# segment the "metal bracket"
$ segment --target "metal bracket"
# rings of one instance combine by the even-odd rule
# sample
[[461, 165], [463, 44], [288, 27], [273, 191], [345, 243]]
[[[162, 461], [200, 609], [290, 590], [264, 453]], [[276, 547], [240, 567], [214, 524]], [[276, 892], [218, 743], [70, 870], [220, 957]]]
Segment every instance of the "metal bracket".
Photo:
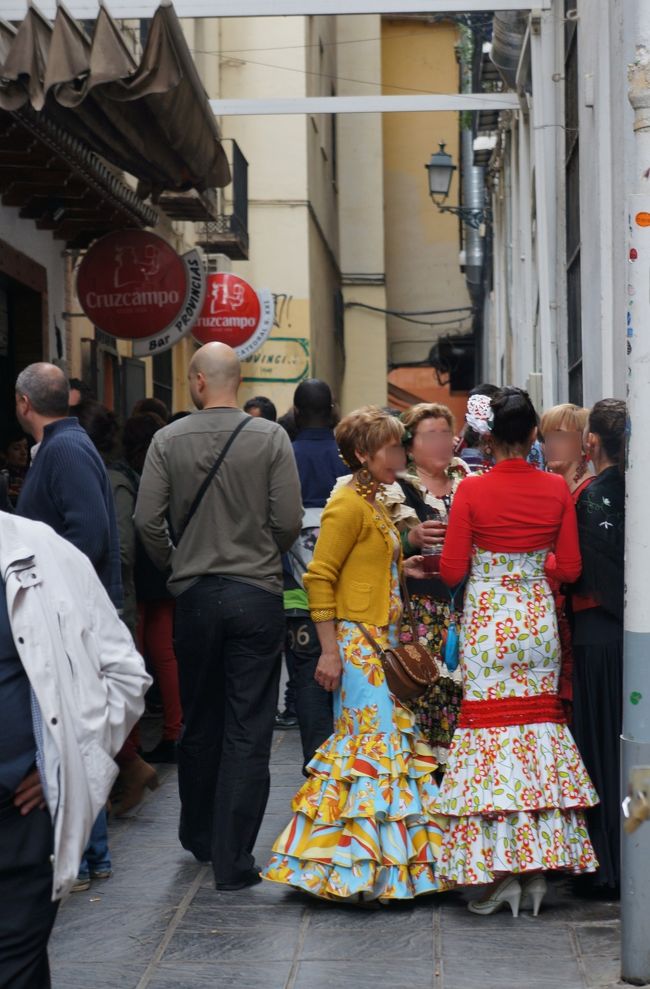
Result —
[[488, 207], [478, 208], [446, 206], [439, 206], [436, 204], [438, 211], [442, 213], [450, 213], [461, 218], [462, 222], [473, 229], [477, 230], [491, 223], [491, 209]]

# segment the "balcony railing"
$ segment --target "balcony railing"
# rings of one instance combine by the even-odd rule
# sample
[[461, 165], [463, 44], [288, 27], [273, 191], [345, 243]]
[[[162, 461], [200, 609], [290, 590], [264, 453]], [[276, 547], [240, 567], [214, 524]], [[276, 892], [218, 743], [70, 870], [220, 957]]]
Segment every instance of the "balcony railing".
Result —
[[196, 223], [197, 243], [207, 255], [224, 254], [234, 260], [247, 260], [249, 255], [248, 210], [248, 163], [236, 142], [231, 139], [223, 139], [222, 143], [231, 167], [232, 181], [226, 188], [215, 190], [215, 201], [211, 219]]

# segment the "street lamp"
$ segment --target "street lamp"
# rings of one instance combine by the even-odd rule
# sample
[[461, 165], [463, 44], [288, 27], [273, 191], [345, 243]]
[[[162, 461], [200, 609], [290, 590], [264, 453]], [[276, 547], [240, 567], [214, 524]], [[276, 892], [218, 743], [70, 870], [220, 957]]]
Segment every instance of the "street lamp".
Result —
[[479, 229], [490, 220], [490, 211], [488, 207], [462, 207], [446, 206], [441, 204], [448, 198], [453, 173], [456, 169], [451, 156], [445, 150], [445, 143], [441, 141], [438, 152], [432, 154], [429, 163], [425, 165], [428, 175], [429, 193], [433, 202], [441, 213], [451, 213], [461, 218], [463, 222], [474, 229]]

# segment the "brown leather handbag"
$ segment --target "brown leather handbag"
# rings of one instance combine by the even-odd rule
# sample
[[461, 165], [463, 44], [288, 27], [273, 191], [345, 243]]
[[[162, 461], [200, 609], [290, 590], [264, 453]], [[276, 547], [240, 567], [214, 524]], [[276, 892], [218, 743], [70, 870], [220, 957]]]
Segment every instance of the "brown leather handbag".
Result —
[[420, 696], [436, 683], [439, 677], [439, 666], [433, 654], [419, 642], [418, 632], [405, 581], [401, 582], [404, 607], [413, 635], [413, 642], [395, 647], [382, 648], [362, 623], [356, 623], [358, 628], [375, 651], [381, 661], [389, 690], [399, 701], [410, 701]]

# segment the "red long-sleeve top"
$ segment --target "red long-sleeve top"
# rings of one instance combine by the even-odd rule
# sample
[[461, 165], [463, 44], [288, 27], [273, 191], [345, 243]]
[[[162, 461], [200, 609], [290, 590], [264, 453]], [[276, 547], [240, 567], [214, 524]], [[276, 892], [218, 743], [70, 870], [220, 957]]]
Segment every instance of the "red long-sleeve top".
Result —
[[467, 477], [459, 486], [453, 501], [440, 566], [442, 579], [451, 587], [459, 583], [469, 571], [473, 546], [493, 552], [510, 553], [550, 549], [546, 564], [546, 573], [549, 578], [567, 582], [574, 582], [582, 571], [575, 510], [567, 484], [561, 476], [542, 472], [521, 459], [508, 459], [500, 462], [484, 475]]

